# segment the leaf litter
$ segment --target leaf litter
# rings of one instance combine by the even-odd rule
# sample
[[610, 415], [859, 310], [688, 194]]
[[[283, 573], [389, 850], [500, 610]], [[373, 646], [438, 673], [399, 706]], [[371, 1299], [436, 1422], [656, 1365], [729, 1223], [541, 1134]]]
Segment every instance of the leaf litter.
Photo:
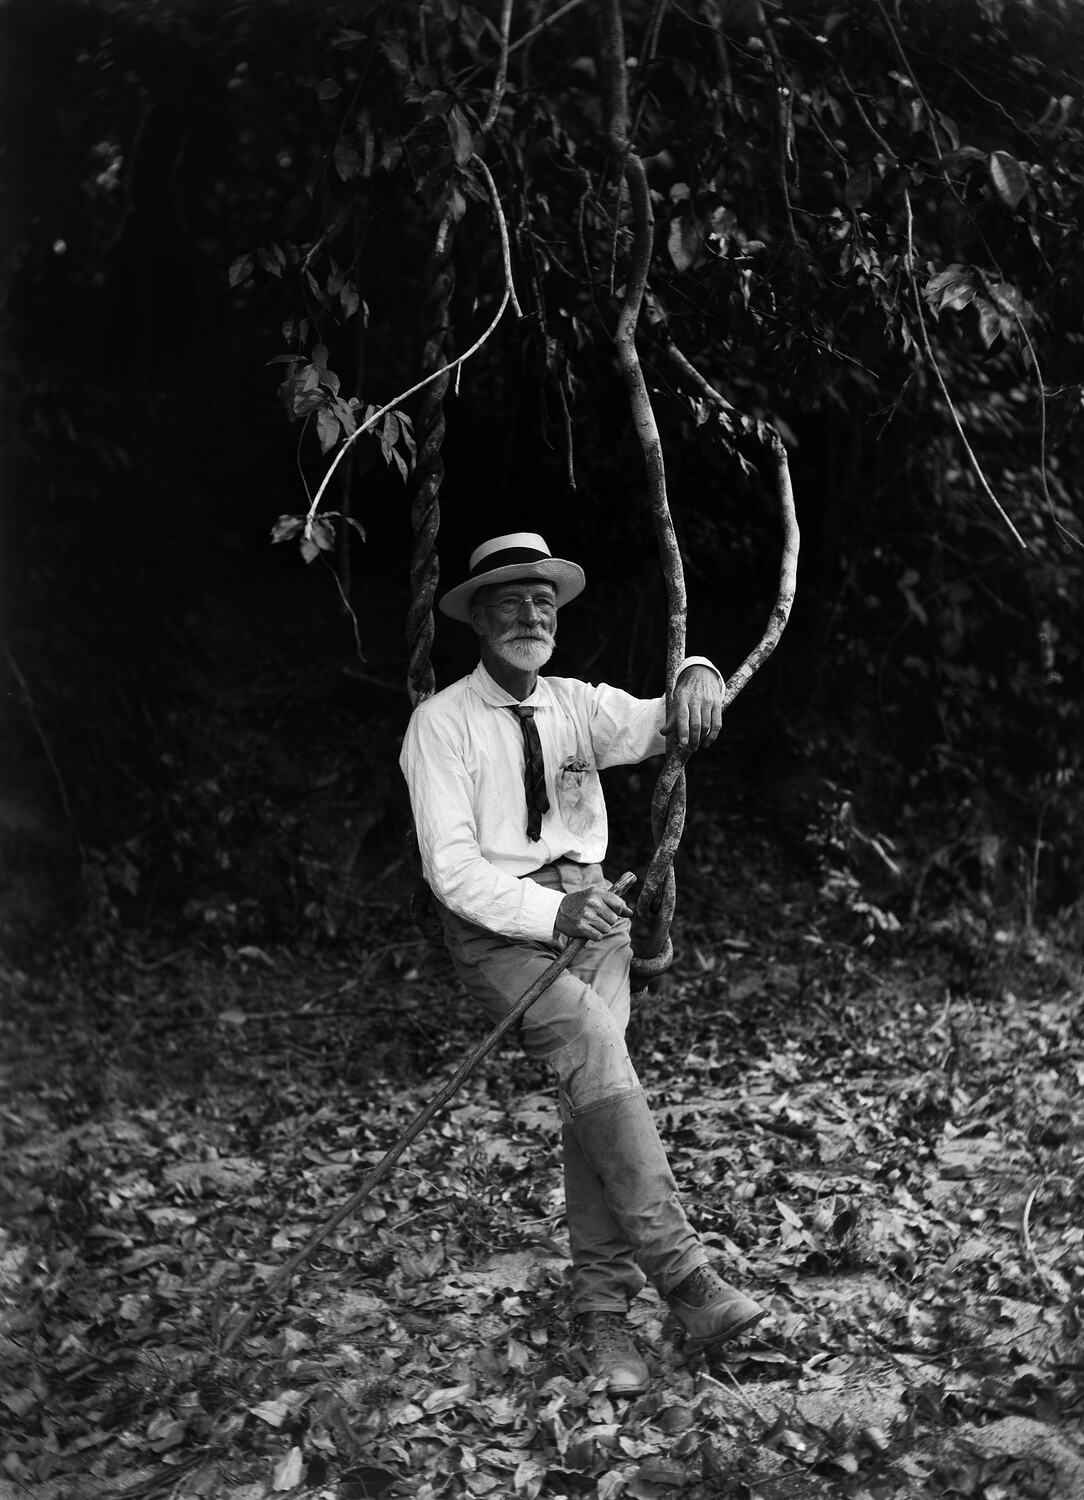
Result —
[[[719, 949], [698, 938], [699, 961], [673, 975], [637, 1012], [632, 1039], [679, 1180], [709, 1249], [771, 1309], [758, 1331], [709, 1361], [687, 1361], [658, 1296], [643, 1293], [630, 1315], [654, 1378], [645, 1397], [617, 1402], [592, 1385], [567, 1338], [567, 1254], [557, 1133], [545, 1077], [510, 1048], [489, 1059], [360, 1211], [322, 1244], [234, 1350], [221, 1354], [224, 1333], [390, 1146], [477, 1036], [440, 954], [412, 951], [408, 981], [389, 958], [380, 999], [290, 1027], [316, 988], [350, 998], [348, 961], [328, 956], [301, 966], [271, 948], [241, 976], [194, 947], [167, 988], [148, 957], [123, 975], [56, 962], [38, 975], [6, 969], [5, 1227], [0, 1239], [0, 1394], [7, 1436], [0, 1472], [0, 1500], [91, 1500], [115, 1496], [255, 1500], [259, 1497], [632, 1497], [848, 1497], [1064, 1495], [1084, 1491], [1084, 1337], [1081, 990], [1023, 953], [1014, 972], [965, 995], [942, 984], [936, 952], [900, 950], [878, 961], [839, 946], [809, 961], [782, 933], [768, 959], [751, 942]], [[386, 1002], [401, 992], [405, 1027]]]

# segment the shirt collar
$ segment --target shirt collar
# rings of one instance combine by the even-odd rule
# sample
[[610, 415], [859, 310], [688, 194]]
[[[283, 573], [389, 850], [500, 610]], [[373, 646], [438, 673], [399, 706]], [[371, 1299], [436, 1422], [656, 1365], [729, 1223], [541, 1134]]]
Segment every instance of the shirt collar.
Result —
[[[491, 706], [505, 708], [517, 706], [521, 700], [516, 699], [498, 684], [487, 671], [480, 661], [470, 677], [472, 688], [482, 700]], [[534, 692], [526, 699], [522, 700], [526, 705], [536, 707], [546, 705], [551, 701], [548, 687], [543, 677], [539, 674]]]

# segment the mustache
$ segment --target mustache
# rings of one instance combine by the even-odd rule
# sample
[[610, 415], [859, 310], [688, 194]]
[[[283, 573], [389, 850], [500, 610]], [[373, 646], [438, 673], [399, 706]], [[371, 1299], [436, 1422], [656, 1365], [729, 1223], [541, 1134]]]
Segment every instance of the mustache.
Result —
[[507, 635], [503, 638], [507, 642], [522, 642], [552, 644], [555, 638], [552, 633], [544, 631], [526, 632], [518, 631]]

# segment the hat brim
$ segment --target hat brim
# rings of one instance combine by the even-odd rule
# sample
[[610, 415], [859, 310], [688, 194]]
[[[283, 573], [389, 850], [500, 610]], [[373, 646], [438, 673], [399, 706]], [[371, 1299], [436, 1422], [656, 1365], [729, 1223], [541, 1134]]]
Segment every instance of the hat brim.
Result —
[[531, 578], [540, 578], [552, 583], [555, 589], [557, 606], [562, 607], [580, 594], [585, 586], [585, 575], [579, 565], [564, 559], [550, 557], [508, 564], [483, 572], [450, 590], [439, 599], [438, 606], [443, 614], [462, 623], [469, 623], [473, 596], [481, 589], [498, 583]]

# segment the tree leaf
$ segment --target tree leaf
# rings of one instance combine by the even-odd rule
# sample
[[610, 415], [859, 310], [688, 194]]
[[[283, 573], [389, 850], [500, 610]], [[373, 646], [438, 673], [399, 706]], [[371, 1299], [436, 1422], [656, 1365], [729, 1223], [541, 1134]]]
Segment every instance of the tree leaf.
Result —
[[336, 171], [343, 182], [347, 182], [358, 175], [362, 167], [363, 162], [360, 153], [348, 140], [340, 139], [335, 144], [333, 155], [333, 160]]
[[422, 112], [427, 119], [446, 113], [453, 105], [453, 96], [443, 90], [437, 89], [426, 95], [422, 101]]
[[339, 439], [341, 431], [339, 419], [324, 405], [317, 413], [316, 426], [322, 452], [326, 454], [335, 446]]
[[1000, 334], [1007, 334], [1007, 319], [993, 303], [984, 298], [978, 302], [979, 312], [979, 327], [980, 335], [985, 345], [989, 347]]
[[803, 1227], [801, 1218], [784, 1202], [778, 1198], [774, 1198], [775, 1205], [783, 1220], [792, 1227], [800, 1229]]
[[317, 97], [322, 100], [330, 100], [336, 98], [342, 91], [342, 86], [335, 80], [328, 77], [319, 82], [316, 89]]
[[340, 397], [336, 397], [333, 404], [333, 408], [345, 432], [350, 436], [356, 429], [356, 422], [353, 410], [349, 404]]
[[411, 70], [409, 57], [402, 45], [394, 40], [385, 40], [380, 43], [380, 50], [385, 56], [393, 71], [402, 78], [408, 76]]
[[286, 264], [285, 254], [280, 246], [276, 244], [260, 247], [257, 252], [257, 259], [260, 266], [274, 276], [281, 277]]
[[844, 198], [848, 207], [858, 208], [864, 205], [869, 197], [872, 184], [872, 175], [870, 165], [867, 161], [856, 171], [848, 175], [844, 191]]
[[696, 224], [689, 218], [674, 218], [671, 222], [668, 234], [667, 246], [670, 257], [676, 269], [680, 272], [687, 271], [694, 264], [701, 246]]
[[303, 1469], [303, 1459], [301, 1447], [294, 1446], [283, 1456], [275, 1467], [272, 1480], [272, 1490], [279, 1492], [292, 1489], [300, 1485]]
[[474, 1389], [473, 1382], [466, 1382], [455, 1386], [437, 1389], [429, 1393], [422, 1403], [425, 1411], [430, 1414], [461, 1407], [472, 1394]]
[[1013, 211], [1028, 190], [1028, 177], [1021, 163], [1004, 151], [994, 151], [989, 160], [989, 167], [991, 178], [998, 193], [1002, 200]]
[[334, 528], [330, 521], [322, 519], [315, 519], [312, 524], [310, 530], [310, 535], [313, 541], [320, 550], [329, 552], [334, 550], [335, 540], [335, 533]]
[[272, 529], [271, 539], [273, 544], [288, 539], [300, 531], [304, 523], [304, 516], [284, 515], [277, 520]]
[[252, 273], [254, 266], [253, 255], [245, 254], [234, 259], [229, 268], [228, 275], [228, 283], [230, 287], [234, 287], [245, 281]]
[[248, 1408], [252, 1414], [274, 1428], [279, 1428], [291, 1416], [293, 1408], [290, 1402], [285, 1400], [281, 1397], [263, 1402]]
[[977, 294], [978, 286], [973, 270], [968, 266], [958, 263], [953, 263], [943, 271], [932, 277], [925, 288], [924, 296], [932, 311], [937, 315], [946, 307], [956, 310], [961, 310], [972, 302]]
[[474, 143], [470, 126], [461, 108], [456, 104], [445, 116], [448, 131], [456, 164], [461, 167], [466, 165], [474, 153]]

